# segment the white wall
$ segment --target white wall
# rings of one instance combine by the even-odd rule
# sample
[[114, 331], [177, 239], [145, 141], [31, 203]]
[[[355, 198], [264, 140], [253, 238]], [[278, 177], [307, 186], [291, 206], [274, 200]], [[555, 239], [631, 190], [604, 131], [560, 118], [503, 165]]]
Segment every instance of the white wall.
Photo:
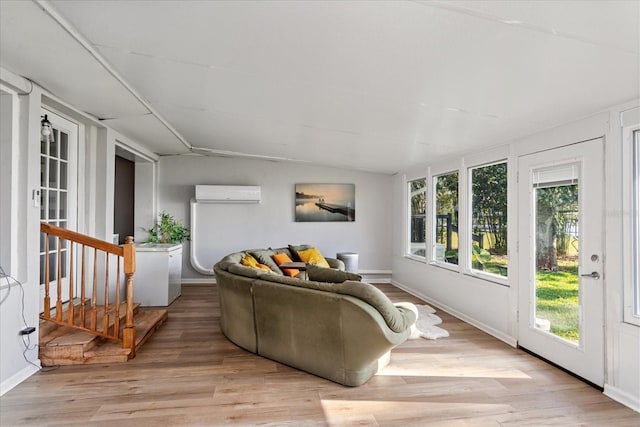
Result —
[[[359, 270], [391, 270], [391, 208], [392, 176], [315, 166], [298, 163], [192, 156], [161, 157], [159, 168], [159, 209], [166, 211], [189, 226], [190, 214], [189, 203], [194, 194], [196, 184], [249, 185], [261, 185], [262, 199], [261, 204], [198, 204], [197, 259], [203, 267], [208, 268], [227, 254], [244, 249], [274, 247], [306, 243], [316, 245], [325, 256], [333, 257], [340, 251], [359, 252]], [[295, 183], [354, 183], [356, 191], [356, 222], [298, 223], [294, 221], [294, 187]], [[191, 267], [189, 260], [189, 241], [183, 249], [183, 278], [204, 278]]]
[[[40, 148], [39, 125], [41, 91], [35, 87], [27, 95], [24, 88], [16, 91], [18, 102], [4, 103], [1, 113], [3, 129], [0, 143], [3, 147], [0, 162], [0, 167], [13, 170], [9, 176], [3, 174], [3, 179], [10, 179], [10, 187], [2, 186], [0, 199], [3, 200], [3, 209], [11, 220], [11, 231], [9, 236], [3, 233], [1, 242], [3, 246], [8, 245], [13, 252], [6, 268], [4, 256], [0, 261], [9, 274], [19, 281], [8, 284], [3, 278], [0, 293], [0, 347], [1, 351], [0, 364], [0, 394], [3, 394], [37, 371], [39, 365], [37, 348], [38, 330], [23, 340], [18, 332], [28, 326], [38, 328], [39, 274], [39, 261], [38, 257], [39, 241], [39, 209], [31, 203], [31, 190], [39, 187], [40, 174], [39, 153]], [[12, 145], [11, 150], [5, 150], [7, 144]], [[5, 120], [11, 115], [9, 123]]]
[[[510, 189], [514, 189], [517, 173], [514, 159], [521, 155], [603, 136], [605, 140], [605, 172], [606, 204], [603, 208], [606, 220], [605, 251], [605, 336], [606, 340], [605, 359], [605, 394], [640, 412], [640, 327], [623, 322], [624, 260], [623, 234], [631, 232], [623, 228], [623, 217], [631, 213], [623, 211], [622, 176], [623, 162], [620, 111], [638, 106], [638, 100], [627, 104], [614, 107], [600, 114], [516, 141], [503, 147], [510, 160], [509, 181]], [[517, 276], [511, 268], [515, 266], [517, 242], [513, 228], [519, 214], [510, 206], [509, 232], [510, 276], [508, 286], [493, 283], [406, 258], [404, 254], [405, 224], [403, 206], [405, 182], [401, 175], [394, 179], [393, 189], [394, 193], [393, 280], [397, 285], [428, 300], [512, 345], [517, 343]], [[466, 164], [466, 157], [457, 160], [461, 166]], [[423, 175], [427, 175], [430, 165], [425, 165]], [[415, 170], [407, 171], [410, 176], [415, 176]]]

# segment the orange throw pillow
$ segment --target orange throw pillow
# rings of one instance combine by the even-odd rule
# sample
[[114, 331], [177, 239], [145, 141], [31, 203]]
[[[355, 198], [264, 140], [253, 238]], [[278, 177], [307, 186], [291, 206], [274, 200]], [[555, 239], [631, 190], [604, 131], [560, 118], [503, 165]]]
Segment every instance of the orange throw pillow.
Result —
[[[292, 262], [292, 261], [288, 255], [284, 253], [279, 253], [281, 254], [276, 254], [272, 256], [273, 259], [276, 263], [279, 266], [284, 263]], [[283, 268], [283, 273], [288, 276], [294, 277], [298, 275], [300, 272], [300, 270], [291, 268]]]
[[319, 266], [319, 267], [330, 268], [330, 266], [322, 254], [314, 247], [298, 252], [297, 253], [301, 260], [302, 261], [308, 264], [313, 264]]

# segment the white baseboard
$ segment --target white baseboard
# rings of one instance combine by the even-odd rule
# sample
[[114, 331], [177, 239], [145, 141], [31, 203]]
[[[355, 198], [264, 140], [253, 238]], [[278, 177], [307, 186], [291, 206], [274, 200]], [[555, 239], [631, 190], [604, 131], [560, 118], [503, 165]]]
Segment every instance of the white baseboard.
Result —
[[216, 284], [216, 280], [214, 276], [207, 278], [182, 278], [181, 282], [183, 285], [202, 284], [206, 284], [211, 285]]
[[637, 412], [640, 412], [640, 396], [634, 396], [625, 391], [619, 389], [611, 385], [605, 384], [603, 393], [610, 398], [624, 405]]
[[391, 283], [392, 270], [359, 270], [358, 274], [362, 276], [362, 281], [368, 283], [374, 284], [375, 283]]
[[[0, 384], [0, 397], [21, 383], [34, 374], [40, 370], [34, 366], [30, 364], [23, 369], [1, 383]], [[39, 364], [39, 359], [34, 363]]]
[[450, 307], [416, 291], [394, 280], [390, 280], [392, 284], [408, 293], [417, 297], [463, 321], [504, 342], [513, 347], [517, 347], [517, 340], [513, 337], [507, 335], [502, 332], [495, 329]]

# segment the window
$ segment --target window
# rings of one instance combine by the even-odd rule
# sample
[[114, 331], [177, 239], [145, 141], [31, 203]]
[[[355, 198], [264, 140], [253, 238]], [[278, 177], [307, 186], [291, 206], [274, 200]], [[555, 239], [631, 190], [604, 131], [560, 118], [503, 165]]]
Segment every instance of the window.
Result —
[[435, 211], [433, 260], [439, 262], [456, 265], [458, 264], [458, 188], [459, 172], [455, 172], [435, 177], [434, 187]]
[[408, 182], [409, 224], [409, 241], [408, 254], [411, 256], [426, 258], [426, 178], [421, 178]]
[[469, 172], [470, 180], [471, 208], [471, 238], [469, 242], [470, 248], [470, 258], [471, 270], [476, 272], [480, 271], [501, 276], [507, 276], [507, 162], [501, 162], [493, 164], [470, 168]]

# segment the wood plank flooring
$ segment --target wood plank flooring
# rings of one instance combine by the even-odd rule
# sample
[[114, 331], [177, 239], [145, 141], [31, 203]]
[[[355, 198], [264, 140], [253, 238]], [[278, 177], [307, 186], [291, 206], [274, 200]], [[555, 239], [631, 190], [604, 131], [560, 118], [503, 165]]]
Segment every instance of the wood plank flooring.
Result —
[[[306, 426], [542, 426], [640, 426], [640, 415], [569, 375], [519, 350], [512, 348], [442, 311], [438, 312], [451, 336], [435, 341], [420, 339], [407, 341], [392, 352], [391, 364], [366, 384], [356, 388], [348, 388], [249, 353], [229, 342], [220, 332], [216, 285], [185, 285], [182, 296], [170, 306], [169, 319], [145, 344], [134, 359], [125, 364], [64, 366], [52, 371], [41, 371], [0, 398], [0, 425], [77, 426], [215, 426], [219, 425]], [[390, 285], [378, 285], [394, 301], [422, 302]]]

